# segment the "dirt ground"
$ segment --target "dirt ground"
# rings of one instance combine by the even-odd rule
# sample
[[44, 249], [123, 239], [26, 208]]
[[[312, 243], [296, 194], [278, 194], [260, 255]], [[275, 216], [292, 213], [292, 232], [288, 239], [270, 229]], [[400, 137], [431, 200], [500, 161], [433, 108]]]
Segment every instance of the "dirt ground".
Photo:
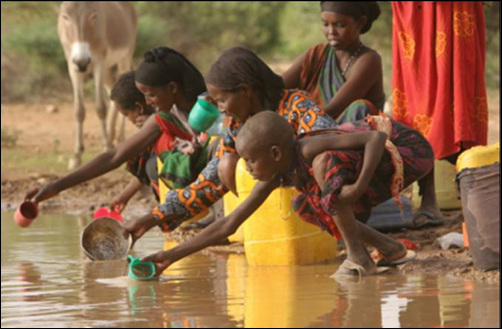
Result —
[[[74, 116], [71, 102], [23, 104], [1, 104], [2, 131], [1, 210], [14, 210], [22, 200], [24, 195], [29, 188], [38, 186], [63, 175], [69, 172], [66, 168], [74, 142]], [[463, 218], [461, 210], [443, 212], [445, 224], [438, 228], [429, 228], [391, 233], [393, 237], [409, 239], [418, 246], [416, 260], [397, 268], [404, 273], [432, 273], [451, 274], [499, 284], [499, 271], [481, 272], [474, 269], [469, 251], [464, 249], [441, 250], [434, 240], [449, 232], [462, 232], [461, 225]], [[126, 186], [130, 176], [122, 167], [112, 172], [63, 192], [59, 196], [44, 202], [40, 205], [42, 211], [90, 215], [96, 207], [108, 202]], [[92, 103], [87, 105], [87, 113], [84, 130], [86, 154], [83, 161], [88, 161], [94, 156], [102, 151], [101, 133], [99, 127], [99, 122]], [[148, 211], [155, 203], [149, 192], [145, 191], [132, 199], [124, 212], [124, 218], [135, 219]], [[499, 127], [499, 92], [490, 92], [489, 97], [490, 116], [489, 133], [489, 144], [500, 140]], [[234, 244], [229, 246], [218, 246], [209, 248], [207, 252], [225, 253], [230, 252], [244, 252], [243, 246]], [[177, 230], [170, 236], [179, 241], [185, 240], [195, 233]], [[14, 146], [7, 147], [4, 143], [4, 127], [7, 134], [18, 136]], [[126, 136], [131, 136], [137, 128], [127, 123], [126, 128]], [[341, 262], [345, 255], [342, 251], [336, 262]], [[49, 110], [49, 105], [56, 105], [56, 110]]]

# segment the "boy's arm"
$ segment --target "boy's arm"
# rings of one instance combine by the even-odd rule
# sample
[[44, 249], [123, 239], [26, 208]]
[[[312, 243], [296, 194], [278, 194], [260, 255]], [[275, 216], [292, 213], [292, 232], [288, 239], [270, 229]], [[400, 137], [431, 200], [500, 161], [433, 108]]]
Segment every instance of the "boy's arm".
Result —
[[354, 185], [360, 190], [366, 189], [379, 163], [385, 147], [387, 136], [384, 132], [378, 131], [363, 132], [340, 134], [325, 134], [308, 138], [301, 139], [301, 151], [304, 157], [310, 162], [318, 155], [331, 150], [357, 150], [364, 149], [364, 156], [363, 163], [359, 177]]
[[217, 220], [206, 228], [196, 236], [167, 251], [162, 251], [148, 256], [142, 259], [142, 261], [153, 261], [156, 265], [157, 271], [157, 275], [161, 274], [165, 268], [182, 258], [219, 242], [223, 239], [234, 233], [241, 224], [261, 205], [275, 188], [279, 186], [279, 180], [275, 179], [268, 182], [258, 182], [254, 187], [251, 193], [232, 213], [221, 220]]

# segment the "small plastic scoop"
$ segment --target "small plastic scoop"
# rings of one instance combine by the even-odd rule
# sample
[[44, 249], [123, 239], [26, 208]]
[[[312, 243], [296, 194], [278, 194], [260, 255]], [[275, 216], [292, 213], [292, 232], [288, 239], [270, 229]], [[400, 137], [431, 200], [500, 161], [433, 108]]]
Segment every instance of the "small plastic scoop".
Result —
[[214, 122], [220, 114], [218, 110], [213, 104], [208, 101], [201, 98], [197, 100], [194, 106], [190, 112], [188, 120], [190, 126], [200, 132], [206, 131]]
[[14, 220], [18, 226], [25, 228], [29, 226], [34, 220], [38, 215], [39, 211], [37, 203], [27, 200], [22, 203], [16, 211], [14, 215]]
[[117, 220], [122, 223], [124, 222], [123, 218], [120, 213], [117, 212], [108, 208], [109, 207], [99, 207], [94, 214], [93, 219], [94, 220], [105, 217], [110, 218]]
[[154, 279], [156, 272], [155, 264], [151, 261], [145, 262], [140, 261], [140, 258], [136, 258], [128, 254], [128, 261], [129, 265], [128, 276], [133, 279], [137, 281], [146, 281]]

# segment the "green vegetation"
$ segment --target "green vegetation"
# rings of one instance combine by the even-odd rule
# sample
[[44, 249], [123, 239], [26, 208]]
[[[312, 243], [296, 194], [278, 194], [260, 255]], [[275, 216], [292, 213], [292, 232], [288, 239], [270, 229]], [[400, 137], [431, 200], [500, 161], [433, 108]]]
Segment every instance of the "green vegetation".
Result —
[[[290, 62], [310, 47], [324, 40], [321, 30], [319, 2], [233, 2], [184, 2], [180, 1], [158, 2], [135, 1], [139, 16], [139, 24], [135, 62], [140, 62], [143, 51], [156, 46], [165, 45], [181, 51], [205, 73], [211, 63], [224, 49], [237, 45], [249, 47], [259, 53], [269, 62]], [[56, 1], [37, 2], [33, 1], [1, 1], [1, 101], [35, 101], [49, 97], [72, 93], [63, 53], [57, 34], [57, 12], [60, 2]], [[382, 55], [384, 67], [385, 90], [390, 93], [391, 59], [391, 35], [392, 21], [390, 1], [380, 1], [382, 14], [368, 33], [363, 36], [363, 41]], [[488, 88], [498, 88], [500, 75], [499, 60], [500, 43], [499, 38], [499, 2], [493, 2], [485, 8], [487, 36], [486, 84]]]
[[2, 126], [1, 129], [1, 145], [5, 147], [10, 148], [15, 147], [20, 133], [18, 133], [20, 132], [15, 130], [11, 132], [6, 126]]

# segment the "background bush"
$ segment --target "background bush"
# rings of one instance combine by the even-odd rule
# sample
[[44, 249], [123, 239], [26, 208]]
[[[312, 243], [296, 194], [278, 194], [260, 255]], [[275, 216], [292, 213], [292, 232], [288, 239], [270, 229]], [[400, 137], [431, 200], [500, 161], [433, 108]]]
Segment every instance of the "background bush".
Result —
[[[222, 51], [232, 46], [241, 45], [253, 49], [269, 63], [278, 62], [288, 63], [315, 44], [324, 41], [321, 31], [319, 2], [219, 2], [186, 2], [180, 1], [158, 2], [135, 1], [135, 5], [139, 15], [138, 33], [135, 63], [139, 62], [144, 51], [155, 46], [165, 45], [181, 51], [205, 73], [211, 64]], [[34, 101], [49, 97], [71, 97], [71, 86], [62, 49], [57, 34], [57, 12], [60, 1], [32, 2], [5, 2], [1, 3], [1, 101]], [[362, 37], [364, 43], [380, 52], [383, 58], [385, 91], [390, 93], [391, 61], [391, 35], [392, 21], [390, 1], [379, 1], [382, 13], [369, 32]], [[485, 8], [487, 35], [486, 83], [488, 88], [499, 88], [499, 68], [500, 34], [499, 17], [500, 3], [495, 1]]]

